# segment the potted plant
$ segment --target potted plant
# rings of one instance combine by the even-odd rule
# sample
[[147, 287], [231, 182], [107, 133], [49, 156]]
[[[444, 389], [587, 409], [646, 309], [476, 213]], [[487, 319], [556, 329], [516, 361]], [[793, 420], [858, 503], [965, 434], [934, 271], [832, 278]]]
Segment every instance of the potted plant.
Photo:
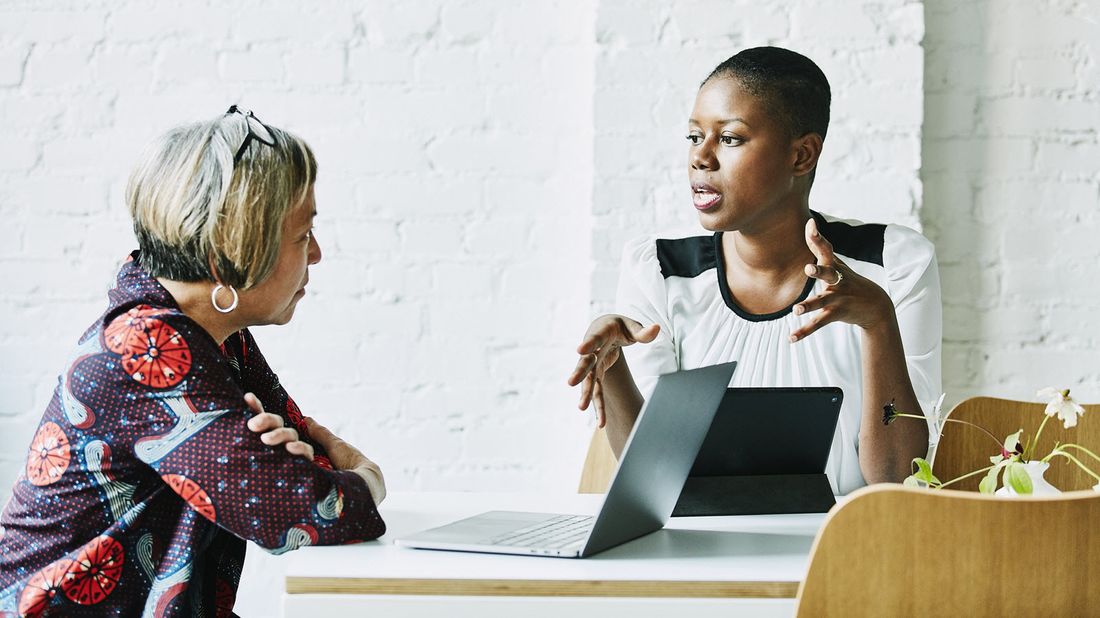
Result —
[[[984, 474], [978, 486], [981, 493], [1036, 495], [1059, 493], [1058, 489], [1044, 480], [1043, 475], [1053, 458], [1061, 457], [1078, 466], [1098, 482], [1093, 488], [1100, 491], [1100, 476], [1084, 461], [1100, 462], [1100, 456], [1087, 448], [1073, 443], [1055, 443], [1050, 452], [1041, 458], [1036, 455], [1040, 437], [1047, 422], [1054, 418], [1061, 420], [1065, 428], [1075, 427], [1086, 410], [1071, 398], [1069, 389], [1060, 390], [1049, 387], [1039, 391], [1036, 395], [1049, 401], [1044, 411], [1045, 417], [1033, 436], [1023, 436], [1023, 430], [1017, 431], [1001, 440], [986, 429], [969, 421], [947, 418], [944, 422], [953, 422], [969, 426], [986, 434], [996, 446], [995, 454], [990, 457], [990, 465], [944, 482], [933, 475], [930, 463], [922, 457], [913, 459], [913, 473], [903, 481], [905, 485], [941, 489], [967, 478]], [[883, 423], [887, 426], [899, 418], [925, 419], [926, 416], [899, 411], [891, 401], [883, 407]]]

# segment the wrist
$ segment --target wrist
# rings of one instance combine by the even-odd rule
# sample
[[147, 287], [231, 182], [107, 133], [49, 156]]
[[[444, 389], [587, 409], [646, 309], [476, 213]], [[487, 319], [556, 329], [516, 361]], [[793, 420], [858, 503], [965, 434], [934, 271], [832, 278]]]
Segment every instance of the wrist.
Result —
[[874, 318], [868, 322], [860, 325], [866, 336], [876, 339], [883, 338], [894, 338], [899, 332], [896, 315], [893, 304], [887, 295], [883, 292], [883, 299], [879, 306], [878, 310], [874, 312]]
[[386, 495], [386, 491], [384, 481], [380, 470], [377, 465], [372, 463], [368, 464], [362, 464], [352, 470], [363, 479], [367, 487], [376, 506], [382, 502]]

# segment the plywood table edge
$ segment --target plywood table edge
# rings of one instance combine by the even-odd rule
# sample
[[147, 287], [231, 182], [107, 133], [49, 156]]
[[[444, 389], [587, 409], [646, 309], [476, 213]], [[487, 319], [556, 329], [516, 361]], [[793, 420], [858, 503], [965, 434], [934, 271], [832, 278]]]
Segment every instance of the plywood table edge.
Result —
[[799, 583], [790, 581], [649, 581], [627, 580], [522, 580], [454, 579], [368, 578], [334, 578], [287, 576], [284, 588], [288, 594], [347, 594], [372, 595], [463, 596], [490, 596], [593, 597], [712, 598], [796, 598]]

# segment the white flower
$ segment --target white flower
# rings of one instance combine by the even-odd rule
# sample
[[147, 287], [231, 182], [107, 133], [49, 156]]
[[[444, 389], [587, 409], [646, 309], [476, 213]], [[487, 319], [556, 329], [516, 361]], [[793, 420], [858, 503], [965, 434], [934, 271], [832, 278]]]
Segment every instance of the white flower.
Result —
[[1083, 416], [1085, 409], [1070, 397], [1069, 389], [1059, 390], [1052, 387], [1047, 387], [1037, 392], [1037, 396], [1049, 400], [1044, 413], [1049, 417], [1057, 415], [1067, 429], [1076, 426], [1078, 416]]

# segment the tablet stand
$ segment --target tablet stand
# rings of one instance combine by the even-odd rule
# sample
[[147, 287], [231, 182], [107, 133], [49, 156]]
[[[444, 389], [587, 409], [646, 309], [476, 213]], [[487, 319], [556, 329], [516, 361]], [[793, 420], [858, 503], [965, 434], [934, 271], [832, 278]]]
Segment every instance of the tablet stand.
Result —
[[687, 479], [674, 510], [672, 516], [707, 516], [826, 512], [836, 503], [826, 474], [807, 474], [741, 475], [731, 476], [692, 476]]

